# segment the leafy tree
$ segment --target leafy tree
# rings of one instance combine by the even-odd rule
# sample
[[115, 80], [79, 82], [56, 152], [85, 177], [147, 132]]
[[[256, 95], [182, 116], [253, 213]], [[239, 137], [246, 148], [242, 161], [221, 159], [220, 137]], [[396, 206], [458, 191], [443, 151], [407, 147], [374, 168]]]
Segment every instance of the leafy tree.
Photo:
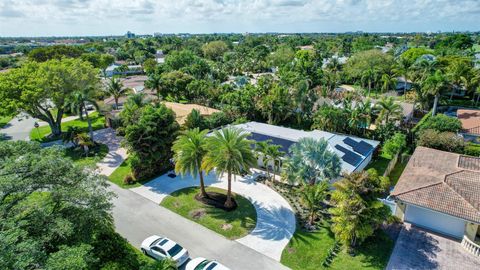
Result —
[[269, 59], [267, 60], [270, 65], [275, 67], [279, 67], [283, 66], [292, 62], [295, 56], [295, 51], [291, 48], [288, 46], [280, 46], [277, 50], [267, 57]]
[[314, 185], [305, 185], [298, 191], [300, 196], [300, 201], [302, 205], [308, 209], [309, 217], [308, 221], [308, 225], [312, 226], [314, 223], [317, 216], [318, 211], [321, 210], [321, 204], [326, 198], [329, 190], [329, 186], [327, 182], [323, 181]]
[[115, 77], [111, 77], [108, 82], [105, 88], [104, 87], [104, 92], [110, 95], [114, 98], [115, 105], [115, 109], [119, 108], [118, 102], [119, 98], [125, 95], [128, 91], [128, 89], [123, 86], [123, 84], [120, 79], [119, 79]]
[[443, 114], [437, 114], [437, 115], [430, 117], [424, 122], [420, 125], [419, 130], [419, 131], [427, 129], [431, 129], [436, 130], [440, 132], [451, 132], [456, 133], [462, 129], [462, 124], [458, 118], [450, 117]]
[[330, 209], [332, 224], [331, 229], [337, 240], [343, 244], [350, 251], [374, 233], [377, 228], [390, 217], [390, 209], [380, 201], [377, 198], [387, 191], [389, 186], [389, 181], [387, 177], [382, 177], [378, 176], [375, 170], [373, 169], [367, 171], [357, 172], [347, 175], [341, 180], [333, 184], [335, 188], [331, 196], [331, 202], [334, 207]]
[[140, 115], [137, 121], [129, 124], [125, 130], [125, 143], [130, 154], [130, 161], [133, 169], [133, 173], [136, 179], [146, 179], [155, 176], [169, 168], [172, 155], [171, 148], [179, 130], [179, 126], [175, 119], [175, 115], [173, 111], [162, 104], [156, 105], [147, 105], [141, 109]]
[[228, 184], [227, 195], [227, 199], [225, 203], [225, 208], [231, 208], [233, 205], [231, 190], [231, 186], [232, 174], [240, 174], [248, 170], [257, 162], [251, 148], [253, 141], [247, 139], [250, 134], [242, 130], [229, 127], [217, 130], [211, 136], [207, 138], [206, 147], [208, 150], [203, 161], [202, 166], [208, 174], [214, 167], [220, 175], [227, 174]]
[[325, 131], [333, 132], [337, 132], [341, 133], [346, 131], [346, 126], [348, 117], [345, 111], [340, 108], [335, 107], [326, 105], [319, 108], [314, 116], [314, 122], [312, 126], [313, 129], [317, 129]]
[[158, 64], [156, 60], [152, 58], [148, 58], [143, 62], [143, 66], [146, 73], [146, 74], [150, 75], [154, 73], [157, 65]]
[[187, 90], [187, 86], [194, 78], [188, 74], [184, 73], [180, 71], [174, 71], [166, 73], [161, 75], [161, 80], [163, 87], [166, 96], [174, 101], [186, 100]]
[[212, 41], [202, 46], [202, 50], [205, 57], [210, 59], [213, 60], [218, 60], [222, 58], [224, 54], [224, 53], [228, 51], [228, 47], [226, 43], [222, 41]]
[[376, 75], [371, 77], [375, 77], [379, 78], [380, 74], [390, 73], [393, 64], [393, 60], [392, 56], [385, 54], [378, 50], [369, 50], [356, 53], [349, 58], [343, 69], [346, 75], [351, 78], [358, 82], [365, 74], [365, 70], [372, 70]]
[[428, 54], [432, 54], [434, 53], [433, 50], [424, 48], [409, 48], [409, 49], [402, 53], [400, 57], [409, 63], [414, 63], [422, 56]]
[[163, 87], [162, 80], [161, 76], [157, 74], [150, 74], [148, 77], [147, 81], [145, 81], [145, 86], [156, 91], [157, 98], [160, 99], [161, 99], [162, 95], [162, 91], [161, 93]]
[[233, 122], [233, 121], [226, 113], [222, 112], [216, 112], [207, 117], [205, 119], [206, 124], [209, 129], [214, 129], [219, 127], [224, 126]]
[[463, 153], [465, 147], [465, 143], [462, 137], [452, 132], [440, 132], [436, 130], [430, 129], [426, 129], [422, 131], [421, 130], [417, 143], [418, 146], [422, 146], [450, 152]]
[[79, 47], [75, 46], [56, 45], [54, 46], [50, 46], [38, 48], [33, 49], [28, 55], [29, 59], [38, 62], [45, 62], [49, 60], [54, 60], [52, 59], [60, 60], [65, 57], [68, 58], [77, 58], [81, 56], [83, 52]]
[[[21, 67], [10, 71], [0, 76], [0, 109], [9, 114], [15, 114], [21, 112], [25, 112], [32, 116], [48, 123], [52, 131], [52, 135], [57, 136], [61, 134], [61, 122], [66, 105], [67, 100], [71, 97], [73, 93], [79, 92], [85, 89], [95, 89], [99, 83], [99, 79], [95, 70], [90, 64], [78, 59], [64, 59], [60, 60], [51, 60], [41, 63], [30, 62], [25, 64]], [[57, 114], [53, 115], [50, 110], [56, 108]]]
[[203, 171], [202, 162], [207, 152], [206, 145], [206, 137], [208, 130], [199, 131], [201, 130], [198, 128], [194, 128], [186, 131], [179, 136], [173, 144], [172, 149], [174, 151], [175, 171], [184, 175], [187, 173], [194, 177], [199, 176], [201, 193], [202, 197], [208, 197], [205, 187], [203, 175]]
[[129, 96], [125, 103], [121, 112], [120, 113], [120, 118], [122, 122], [123, 127], [126, 127], [133, 124], [137, 122], [140, 117], [142, 110], [142, 106], [143, 108], [146, 104], [145, 99], [145, 95], [142, 93], [136, 93], [138, 94], [133, 94]]
[[393, 70], [396, 75], [403, 77], [404, 82], [403, 95], [405, 96], [407, 90], [408, 76], [413, 63], [409, 58], [402, 58], [401, 56], [395, 64], [395, 66]]
[[279, 85], [275, 83], [267, 90], [266, 95], [261, 98], [258, 103], [259, 109], [266, 118], [269, 124], [277, 124], [287, 119], [290, 115], [292, 111], [292, 105], [291, 98], [292, 98], [288, 89]]
[[341, 168], [341, 163], [340, 159], [336, 153], [328, 149], [328, 144], [324, 139], [318, 140], [310, 138], [301, 138], [298, 142], [289, 147], [289, 151], [290, 155], [286, 157], [283, 163], [284, 169], [284, 177], [292, 183], [305, 183], [312, 185], [319, 182], [332, 180], [340, 176]]
[[393, 157], [406, 147], [406, 135], [403, 134], [399, 132], [396, 132], [394, 136], [385, 141], [385, 142], [382, 148], [382, 152], [388, 156]]

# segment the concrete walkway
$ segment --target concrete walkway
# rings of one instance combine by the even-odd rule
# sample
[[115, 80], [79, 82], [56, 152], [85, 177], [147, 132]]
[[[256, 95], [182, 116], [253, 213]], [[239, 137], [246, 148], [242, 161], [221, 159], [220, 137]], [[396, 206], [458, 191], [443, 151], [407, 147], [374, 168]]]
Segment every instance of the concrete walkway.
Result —
[[[236, 193], [241, 195], [251, 201], [257, 212], [257, 224], [253, 231], [245, 237], [235, 240], [275, 260], [280, 261], [281, 255], [283, 250], [295, 232], [296, 223], [294, 213], [287, 201], [280, 195], [265, 185], [243, 177], [237, 176], [236, 181], [232, 181], [232, 190]], [[167, 196], [174, 191], [184, 188], [199, 185], [199, 181], [189, 176], [171, 178], [165, 174], [139, 187], [130, 190], [158, 204]], [[204, 178], [206, 185], [220, 188], [227, 189], [227, 181], [226, 176], [221, 177], [217, 177], [214, 172]]]
[[435, 234], [413, 226], [406, 224], [398, 236], [395, 246], [386, 269], [391, 270], [438, 269], [452, 269], [469, 270], [480, 269], [480, 258], [471, 254], [462, 247], [459, 241]]
[[127, 158], [127, 153], [126, 149], [121, 147], [120, 143], [121, 141], [120, 137], [116, 136], [114, 129], [106, 128], [108, 129], [103, 129], [94, 131], [94, 137], [96, 142], [102, 143], [108, 145], [109, 151], [102, 161], [97, 163], [98, 173], [109, 176], [115, 169], [121, 165], [123, 161]]

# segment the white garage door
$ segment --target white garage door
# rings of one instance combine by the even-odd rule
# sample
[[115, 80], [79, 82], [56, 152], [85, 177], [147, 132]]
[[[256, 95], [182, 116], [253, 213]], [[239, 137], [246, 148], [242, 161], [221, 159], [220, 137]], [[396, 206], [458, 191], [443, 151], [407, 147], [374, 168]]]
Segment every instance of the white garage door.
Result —
[[464, 234], [465, 228], [465, 221], [439, 212], [429, 210], [411, 205], [408, 205], [406, 210], [405, 219], [406, 221], [418, 226], [437, 232], [457, 238], [462, 238]]

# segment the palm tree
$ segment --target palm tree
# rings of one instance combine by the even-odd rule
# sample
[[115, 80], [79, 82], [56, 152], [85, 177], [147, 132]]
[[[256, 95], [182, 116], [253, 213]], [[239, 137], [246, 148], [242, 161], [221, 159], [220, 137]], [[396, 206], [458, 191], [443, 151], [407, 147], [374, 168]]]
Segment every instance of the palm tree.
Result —
[[153, 89], [156, 91], [157, 97], [160, 101], [162, 86], [162, 81], [160, 75], [159, 75], [154, 74], [150, 75], [144, 85], [151, 89]]
[[448, 66], [446, 74], [445, 74], [448, 79], [451, 83], [451, 87], [450, 100], [452, 100], [454, 93], [456, 88], [458, 88], [462, 87], [464, 82], [469, 78], [471, 68], [467, 65], [463, 63], [458, 62], [454, 62], [452, 65]]
[[264, 141], [261, 141], [256, 143], [256, 147], [255, 149], [257, 153], [258, 157], [262, 157], [262, 162], [264, 165], [267, 171], [267, 177], [270, 178], [270, 168], [269, 163], [272, 162], [273, 164], [272, 172], [273, 174], [273, 180], [275, 180], [275, 171], [280, 158], [283, 156], [284, 152], [280, 150], [281, 146], [280, 145], [272, 144], [272, 140], [268, 140]]
[[308, 225], [312, 226], [316, 218], [318, 211], [321, 209], [320, 204], [325, 200], [328, 193], [329, 187], [328, 183], [326, 181], [313, 185], [305, 185], [299, 190], [300, 200], [304, 207], [308, 208]]
[[370, 94], [373, 82], [375, 82], [377, 78], [378, 74], [377, 75], [377, 70], [373, 68], [369, 68], [362, 73], [362, 78], [361, 76], [362, 81], [366, 82], [368, 86], [368, 96], [370, 96]]
[[273, 181], [275, 181], [275, 177], [276, 173], [275, 172], [279, 170], [280, 164], [281, 163], [280, 158], [282, 158], [283, 157], [285, 153], [279, 149], [282, 147], [279, 145], [274, 144], [270, 144], [268, 148], [267, 149], [269, 160], [273, 162], [273, 172], [272, 170], [273, 176]]
[[92, 141], [94, 141], [92, 124], [91, 125], [91, 120], [88, 113], [87, 104], [90, 104], [95, 107], [96, 110], [99, 111], [99, 107], [95, 99], [95, 88], [88, 88], [77, 92], [73, 93], [69, 100], [66, 102], [69, 104], [72, 111], [76, 111], [80, 116], [81, 118], [84, 113], [87, 120], [89, 132], [90, 137]]
[[292, 145], [289, 149], [290, 155], [283, 161], [284, 173], [284, 177], [292, 183], [306, 183], [310, 185], [313, 185], [318, 182], [334, 179], [340, 175], [341, 165], [340, 159], [336, 153], [329, 150], [328, 144], [324, 139], [318, 140], [311, 138], [301, 138], [298, 142]]
[[269, 168], [268, 163], [269, 162], [268, 155], [268, 146], [271, 144], [272, 140], [265, 140], [267, 141], [262, 141], [256, 142], [255, 147], [256, 154], [257, 158], [261, 158], [263, 166], [266, 168], [267, 172], [267, 177], [270, 178], [269, 172]]
[[201, 193], [202, 197], [208, 197], [205, 188], [202, 165], [202, 161], [207, 151], [205, 147], [207, 130], [200, 131], [200, 129], [198, 128], [188, 130], [181, 134], [173, 144], [172, 149], [174, 153], [175, 171], [184, 175], [188, 173], [193, 177], [199, 176]]
[[385, 97], [378, 101], [376, 105], [379, 112], [378, 123], [383, 123], [381, 122], [388, 123], [390, 119], [391, 120], [398, 121], [396, 120], [402, 119], [401, 118], [403, 114], [403, 110], [402, 106], [396, 103], [393, 97]]
[[400, 57], [395, 68], [394, 67], [394, 72], [398, 75], [404, 78], [404, 92], [403, 90], [404, 99], [406, 94], [408, 78], [407, 77], [410, 71], [410, 69], [413, 63], [407, 58]]
[[88, 157], [90, 147], [94, 146], [94, 142], [91, 137], [90, 137], [85, 133], [79, 133], [75, 135], [75, 140], [77, 145], [83, 148], [86, 157], [87, 155]]
[[240, 129], [229, 127], [215, 131], [206, 141], [206, 146], [207, 152], [204, 159], [203, 158], [202, 166], [207, 173], [215, 168], [218, 173], [221, 174], [227, 173], [228, 181], [227, 199], [225, 203], [225, 208], [230, 208], [233, 206], [231, 190], [231, 182], [232, 174], [239, 174], [249, 170], [256, 162], [251, 146], [254, 142], [246, 138], [251, 135], [250, 134]]
[[389, 91], [389, 90], [394, 88], [396, 83], [396, 79], [391, 75], [386, 73], [384, 74], [383, 74], [381, 78], [382, 86], [381, 88], [384, 93]]
[[113, 97], [115, 102], [115, 109], [118, 109], [118, 101], [121, 96], [125, 95], [128, 90], [127, 88], [124, 88], [122, 82], [114, 77], [112, 77], [108, 82], [106, 87], [104, 90], [105, 92]]
[[424, 81], [422, 88], [424, 92], [434, 96], [434, 102], [432, 112], [432, 117], [436, 114], [438, 103], [440, 96], [447, 88], [448, 90], [448, 82], [444, 75], [443, 75], [441, 71], [438, 71], [431, 75]]

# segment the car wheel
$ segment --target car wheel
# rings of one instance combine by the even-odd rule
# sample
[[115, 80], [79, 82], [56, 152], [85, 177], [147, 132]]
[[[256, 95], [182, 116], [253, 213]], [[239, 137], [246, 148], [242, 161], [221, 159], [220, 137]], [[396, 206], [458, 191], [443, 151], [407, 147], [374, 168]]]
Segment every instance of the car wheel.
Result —
[[143, 254], [148, 255], [145, 249], [141, 248], [141, 250]]

